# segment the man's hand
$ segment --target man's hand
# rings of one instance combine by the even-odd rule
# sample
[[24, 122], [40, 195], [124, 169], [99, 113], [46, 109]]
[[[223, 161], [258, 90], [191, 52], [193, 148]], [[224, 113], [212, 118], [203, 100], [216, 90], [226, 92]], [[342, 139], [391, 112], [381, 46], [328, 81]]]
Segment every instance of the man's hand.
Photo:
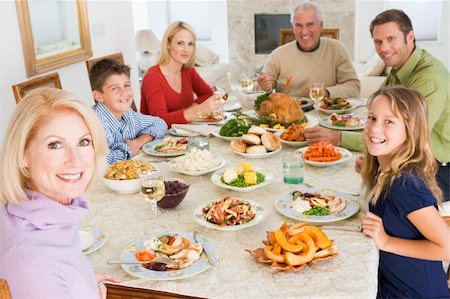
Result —
[[257, 82], [261, 89], [265, 90], [263, 91], [268, 91], [272, 90], [273, 86], [272, 77], [266, 72], [261, 72], [257, 78]]
[[129, 140], [125, 140], [125, 142], [130, 149], [132, 153], [133, 156], [137, 154], [145, 143], [146, 143], [153, 140], [155, 138], [154, 137], [148, 134], [143, 134], [141, 135], [135, 139]]
[[307, 128], [304, 130], [304, 134], [307, 142], [310, 144], [317, 143], [321, 141], [330, 141], [333, 145], [338, 146], [340, 146], [341, 142], [341, 132], [328, 129], [319, 126], [315, 126], [317, 127]]

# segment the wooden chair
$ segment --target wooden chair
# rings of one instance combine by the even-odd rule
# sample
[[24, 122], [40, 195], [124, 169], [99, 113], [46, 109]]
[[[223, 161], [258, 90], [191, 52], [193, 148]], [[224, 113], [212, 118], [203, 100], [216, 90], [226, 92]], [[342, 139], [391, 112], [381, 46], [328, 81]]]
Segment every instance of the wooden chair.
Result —
[[48, 75], [29, 80], [12, 86], [13, 93], [15, 98], [16, 102], [17, 103], [30, 92], [38, 88], [51, 87], [62, 89], [62, 88], [58, 73], [53, 73]]
[[[125, 63], [124, 60], [123, 55], [121, 52], [117, 52], [119, 53], [116, 53], [104, 56], [91, 59], [86, 61], [86, 65], [89, 77], [89, 80], [91, 80], [90, 73], [90, 71], [94, 64], [101, 60], [106, 59], [110, 59], [115, 60], [123, 64]], [[132, 101], [131, 107], [134, 111], [138, 111], [137, 110], [134, 100]]]
[[0, 299], [12, 299], [9, 287], [6, 280], [4, 279], [0, 279]]
[[[290, 42], [296, 39], [292, 28], [281, 28], [279, 32], [279, 39], [280, 45]], [[339, 29], [337, 28], [332, 28], [328, 29], [322, 29], [320, 35], [320, 36], [324, 37], [328, 37], [334, 39], [339, 39]]]
[[164, 299], [188, 299], [201, 298], [199, 297], [195, 297], [173, 293], [166, 292], [140, 288], [130, 287], [112, 284], [106, 284], [107, 290], [107, 299], [123, 299], [134, 298], [139, 299], [143, 298]]

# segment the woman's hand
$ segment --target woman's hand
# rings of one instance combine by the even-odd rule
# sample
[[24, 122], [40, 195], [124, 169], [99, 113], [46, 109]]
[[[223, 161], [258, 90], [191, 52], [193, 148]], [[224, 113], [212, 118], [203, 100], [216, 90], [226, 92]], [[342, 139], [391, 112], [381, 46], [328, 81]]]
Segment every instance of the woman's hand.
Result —
[[363, 218], [362, 223], [363, 233], [372, 238], [375, 242], [377, 249], [383, 250], [386, 246], [389, 240], [390, 236], [386, 234], [384, 228], [382, 219], [376, 215], [370, 212], [366, 212]]
[[363, 155], [360, 155], [356, 157], [354, 167], [355, 172], [358, 172], [356, 173], [361, 174], [362, 167], [363, 161]]
[[113, 282], [117, 283], [121, 281], [119, 278], [114, 277], [109, 274], [105, 273], [96, 273], [96, 279], [99, 290], [99, 294], [101, 299], [106, 299], [107, 291], [106, 287], [104, 283], [105, 282]]

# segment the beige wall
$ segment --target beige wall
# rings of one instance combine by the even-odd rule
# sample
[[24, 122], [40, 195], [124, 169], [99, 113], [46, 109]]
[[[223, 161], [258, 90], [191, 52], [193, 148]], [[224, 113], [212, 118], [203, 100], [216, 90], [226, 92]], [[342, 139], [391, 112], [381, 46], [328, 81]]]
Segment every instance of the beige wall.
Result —
[[[234, 78], [238, 77], [240, 73], [250, 71], [263, 64], [268, 55], [255, 55], [254, 36], [254, 13], [278, 14], [283, 13], [290, 13], [292, 7], [299, 1], [265, 0], [233, 0], [227, 1], [228, 19], [228, 32], [229, 54], [231, 67], [230, 68]], [[350, 0], [318, 1], [317, 2], [324, 13], [324, 28], [340, 28], [340, 39], [345, 45], [353, 57], [354, 41], [355, 0]]]

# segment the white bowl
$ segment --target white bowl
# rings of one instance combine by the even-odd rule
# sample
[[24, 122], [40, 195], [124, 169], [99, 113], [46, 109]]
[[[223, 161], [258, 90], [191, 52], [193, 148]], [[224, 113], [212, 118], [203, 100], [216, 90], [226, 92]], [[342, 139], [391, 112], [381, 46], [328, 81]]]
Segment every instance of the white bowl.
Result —
[[104, 178], [103, 179], [103, 180], [107, 187], [114, 191], [115, 191], [121, 194], [131, 194], [139, 192], [141, 187], [140, 184], [140, 179], [120, 180], [112, 180]]

